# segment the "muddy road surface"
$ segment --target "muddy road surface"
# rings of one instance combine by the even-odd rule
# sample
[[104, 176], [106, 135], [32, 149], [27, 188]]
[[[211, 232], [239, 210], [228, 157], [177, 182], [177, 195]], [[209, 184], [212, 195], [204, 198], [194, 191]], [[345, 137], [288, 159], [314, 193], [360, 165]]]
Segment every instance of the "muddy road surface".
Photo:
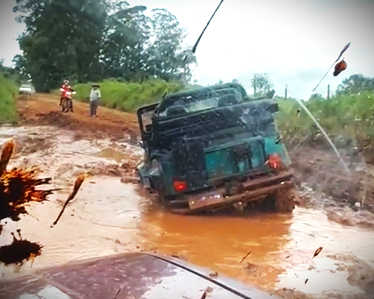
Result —
[[[0, 267], [3, 280], [19, 276], [44, 267], [62, 264], [68, 261], [122, 252], [143, 250], [172, 255], [199, 265], [208, 267], [220, 274], [225, 274], [287, 298], [374, 298], [374, 248], [373, 214], [366, 210], [352, 208], [317, 192], [307, 177], [302, 177], [306, 182], [300, 182], [300, 206], [295, 209], [292, 215], [257, 214], [246, 217], [189, 217], [169, 214], [153, 203], [134, 182], [133, 168], [142, 155], [140, 149], [134, 144], [135, 120], [133, 115], [116, 113], [111, 119], [111, 110], [99, 108], [99, 118], [89, 118], [87, 105], [75, 103], [75, 114], [63, 115], [59, 114], [58, 100], [46, 95], [32, 99], [22, 99], [18, 103], [22, 116], [22, 127], [0, 127], [0, 145], [13, 136], [18, 147], [9, 167], [38, 165], [43, 171], [42, 176], [53, 176], [53, 185], [63, 189], [49, 197], [49, 202], [30, 205], [29, 210], [31, 215], [23, 217], [17, 224], [8, 221], [0, 238], [0, 245], [11, 243], [10, 232], [20, 228], [24, 237], [31, 241], [40, 242], [43, 246], [42, 255], [22, 266]], [[57, 225], [51, 228], [78, 175], [87, 171], [91, 176], [85, 180], [77, 196], [69, 205]], [[318, 247], [323, 247], [320, 254], [312, 259], [314, 252]], [[242, 263], [243, 258], [250, 250], [249, 254]]]

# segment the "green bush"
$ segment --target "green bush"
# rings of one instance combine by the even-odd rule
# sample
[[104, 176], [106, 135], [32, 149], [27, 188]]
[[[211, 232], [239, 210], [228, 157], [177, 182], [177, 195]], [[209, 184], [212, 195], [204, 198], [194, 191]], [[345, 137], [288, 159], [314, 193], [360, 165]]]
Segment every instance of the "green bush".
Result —
[[[166, 90], [169, 93], [178, 91], [186, 87], [179, 82], [167, 82], [163, 80], [154, 80], [141, 83], [118, 82], [117, 80], [112, 78], [99, 83], [102, 96], [101, 105], [108, 108], [123, 110], [121, 111], [134, 112], [139, 107], [143, 105], [155, 102], [163, 95]], [[73, 86], [76, 92], [75, 99], [86, 102], [88, 102], [92, 83], [88, 84], [80, 84]]]
[[[360, 141], [374, 140], [374, 93], [370, 92], [366, 92], [358, 95], [348, 95], [332, 97], [331, 99], [313, 99], [303, 102], [327, 133], [330, 137], [339, 137], [347, 140]], [[277, 120], [278, 126], [286, 142], [299, 142], [320, 133], [318, 128], [296, 100], [288, 99], [279, 99], [278, 101], [280, 110], [277, 116]]]
[[17, 118], [17, 112], [15, 104], [15, 100], [17, 93], [17, 87], [15, 83], [11, 79], [3, 77], [3, 74], [0, 74], [0, 123], [12, 123], [16, 122]]

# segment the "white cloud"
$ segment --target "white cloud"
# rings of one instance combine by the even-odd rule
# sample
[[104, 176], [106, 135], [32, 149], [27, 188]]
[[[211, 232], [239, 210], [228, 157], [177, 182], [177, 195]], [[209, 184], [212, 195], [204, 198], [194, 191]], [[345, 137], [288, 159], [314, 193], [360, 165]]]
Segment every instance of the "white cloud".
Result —
[[[334, 91], [344, 78], [356, 73], [361, 73], [366, 76], [374, 76], [374, 43], [372, 31], [374, 27], [374, 2], [369, 0], [225, 0], [203, 37], [197, 49], [198, 66], [194, 74], [201, 84], [213, 84], [219, 80], [230, 81], [235, 77], [247, 85], [253, 73], [266, 73], [275, 82], [277, 94], [283, 94], [285, 84], [289, 85], [289, 95], [308, 98], [317, 83], [337, 57], [346, 43], [351, 42], [351, 46], [343, 56], [347, 62], [349, 68], [338, 77], [333, 77], [331, 71], [316, 91], [326, 95], [327, 84], [331, 84], [331, 90]], [[220, 0], [158, 0], [129, 0], [130, 5], [146, 5], [149, 9], [158, 8], [166, 8], [177, 17], [181, 24], [189, 30], [188, 42], [192, 47]], [[15, 38], [18, 24], [10, 25], [14, 15], [3, 12], [7, 19], [0, 22], [14, 28], [4, 36], [8, 40]], [[6, 48], [6, 57], [12, 57], [11, 52], [17, 53], [17, 44], [11, 43]], [[0, 48], [0, 60], [4, 55], [4, 49]]]

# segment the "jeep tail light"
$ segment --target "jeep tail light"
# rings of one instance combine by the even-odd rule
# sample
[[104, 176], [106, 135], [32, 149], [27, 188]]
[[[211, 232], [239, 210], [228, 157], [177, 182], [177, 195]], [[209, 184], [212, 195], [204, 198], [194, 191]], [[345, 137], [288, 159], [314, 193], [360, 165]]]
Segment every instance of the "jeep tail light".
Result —
[[268, 164], [270, 168], [275, 169], [282, 169], [283, 167], [283, 162], [281, 156], [279, 154], [273, 153], [275, 154], [270, 154], [268, 155], [268, 159], [266, 163], [267, 164]]
[[187, 182], [183, 181], [175, 180], [173, 182], [174, 190], [178, 192], [181, 192], [187, 189]]

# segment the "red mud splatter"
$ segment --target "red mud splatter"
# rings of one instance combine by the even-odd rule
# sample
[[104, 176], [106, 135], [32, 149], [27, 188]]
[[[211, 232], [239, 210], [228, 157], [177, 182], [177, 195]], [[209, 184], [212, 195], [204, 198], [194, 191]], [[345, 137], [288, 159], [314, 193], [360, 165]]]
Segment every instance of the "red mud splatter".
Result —
[[19, 238], [18, 240], [12, 232], [13, 237], [13, 241], [11, 244], [2, 246], [0, 248], [0, 262], [6, 266], [13, 265], [11, 264], [18, 265], [16, 264], [22, 265], [26, 261], [33, 259], [41, 254], [42, 246], [37, 243], [31, 242], [25, 239], [23, 239], [18, 229]]

